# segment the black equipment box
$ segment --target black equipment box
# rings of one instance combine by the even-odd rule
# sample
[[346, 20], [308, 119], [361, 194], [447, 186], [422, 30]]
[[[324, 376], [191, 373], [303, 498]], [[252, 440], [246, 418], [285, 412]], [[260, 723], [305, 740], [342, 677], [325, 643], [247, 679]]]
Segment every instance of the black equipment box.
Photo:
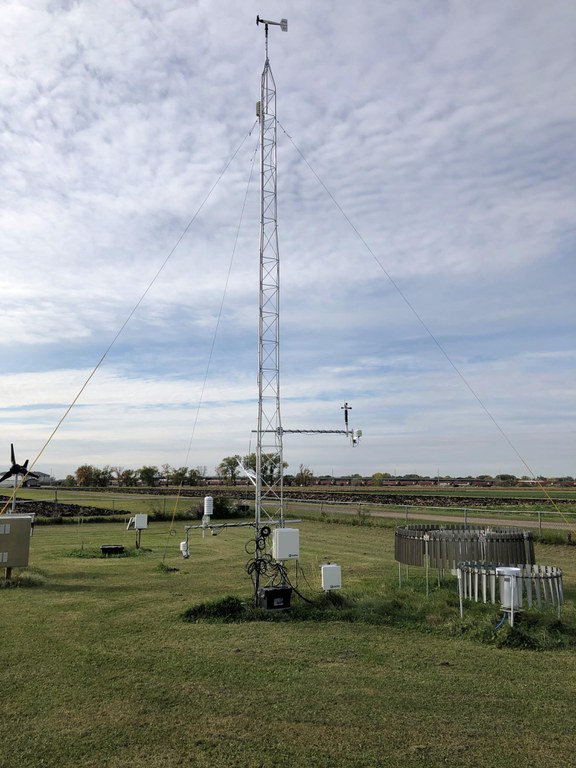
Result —
[[290, 604], [292, 588], [288, 586], [280, 586], [276, 587], [266, 587], [260, 590], [260, 607], [270, 610], [280, 610], [290, 608]]

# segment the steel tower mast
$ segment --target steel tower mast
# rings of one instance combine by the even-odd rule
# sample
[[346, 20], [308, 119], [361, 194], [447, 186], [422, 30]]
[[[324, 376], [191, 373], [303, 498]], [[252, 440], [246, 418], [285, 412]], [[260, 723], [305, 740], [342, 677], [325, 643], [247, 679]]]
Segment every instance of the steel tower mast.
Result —
[[257, 18], [257, 24], [265, 24], [265, 63], [261, 78], [261, 99], [256, 108], [260, 123], [260, 167], [261, 189], [259, 258], [260, 262], [259, 295], [259, 329], [258, 410], [256, 463], [255, 536], [259, 537], [262, 524], [269, 519], [274, 519], [284, 526], [283, 473], [283, 445], [280, 409], [279, 352], [279, 257], [277, 211], [277, 143], [276, 88], [268, 57], [268, 33], [269, 25], [281, 26], [282, 31], [287, 31], [287, 21], [274, 22]]
[[[266, 588], [260, 590], [261, 579], [267, 579], [271, 590], [292, 590], [284, 562], [298, 558], [299, 542], [294, 530], [286, 527], [285, 522], [297, 524], [298, 520], [286, 520], [283, 491], [283, 434], [340, 434], [350, 437], [353, 446], [358, 445], [362, 431], [349, 428], [348, 413], [351, 409], [347, 402], [343, 405], [345, 429], [283, 429], [280, 416], [279, 293], [280, 269], [277, 215], [277, 143], [276, 88], [268, 57], [269, 25], [280, 26], [282, 31], [287, 31], [288, 25], [286, 18], [278, 22], [261, 19], [258, 15], [256, 22], [265, 26], [265, 63], [261, 78], [261, 100], [256, 104], [260, 127], [260, 166], [261, 188], [259, 260], [259, 300], [258, 411], [255, 473], [238, 462], [241, 468], [255, 485], [255, 515], [254, 522], [212, 524], [206, 514], [199, 525], [186, 526], [186, 539], [180, 546], [184, 559], [189, 557], [189, 533], [191, 529], [202, 528], [203, 536], [207, 527], [214, 534], [221, 528], [254, 526], [254, 557], [245, 567], [254, 582], [254, 606], [266, 608]], [[272, 534], [271, 526], [282, 527], [283, 531], [274, 530], [271, 555], [266, 554], [266, 538]], [[284, 534], [282, 546], [280, 540], [280, 533]]]

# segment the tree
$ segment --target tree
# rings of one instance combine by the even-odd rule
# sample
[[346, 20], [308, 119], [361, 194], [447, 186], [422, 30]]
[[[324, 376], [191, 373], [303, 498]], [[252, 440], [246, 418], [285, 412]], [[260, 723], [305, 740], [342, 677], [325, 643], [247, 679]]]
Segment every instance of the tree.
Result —
[[300, 463], [299, 470], [295, 477], [295, 481], [297, 485], [304, 486], [308, 486], [313, 484], [314, 480], [314, 476], [312, 470]]
[[137, 474], [140, 481], [144, 486], [152, 487], [155, 486], [159, 478], [159, 472], [158, 467], [154, 466], [144, 466], [138, 470], [137, 469]]
[[137, 479], [135, 471], [130, 469], [125, 469], [127, 470], [122, 470], [118, 478], [119, 485], [126, 487], [135, 486], [137, 482]]
[[120, 485], [120, 478], [122, 474], [123, 470], [123, 466], [111, 466], [110, 469], [112, 476], [113, 479], [115, 479], [117, 484]]
[[502, 484], [511, 485], [516, 484], [517, 480], [516, 476], [511, 474], [507, 474], [497, 474], [494, 478]]
[[[263, 453], [261, 459], [261, 467], [262, 477], [265, 482], [270, 485], [279, 479], [279, 468], [276, 461], [276, 454], [267, 454]], [[256, 453], [253, 452], [245, 456], [242, 461], [244, 467], [256, 473], [257, 461]], [[283, 462], [283, 468], [285, 469], [289, 466], [287, 462]]]
[[93, 475], [93, 485], [97, 487], [107, 487], [110, 485], [112, 478], [112, 474], [111, 470], [109, 466], [105, 466], [104, 468], [94, 468]]
[[111, 484], [113, 476], [109, 465], [106, 466], [97, 472], [97, 483], [98, 487], [109, 487]]
[[244, 467], [254, 472], [256, 472], [257, 459], [255, 451], [243, 457], [242, 462]]
[[235, 485], [240, 469], [239, 467], [240, 455], [232, 455], [224, 458], [216, 468], [216, 472], [218, 476], [228, 483]]
[[172, 469], [167, 477], [167, 481], [168, 481], [170, 485], [181, 486], [185, 484], [187, 480], [188, 475], [188, 471], [187, 467], [181, 467], [177, 469]]
[[189, 470], [187, 476], [187, 481], [190, 486], [200, 485], [204, 479], [206, 475], [207, 470], [206, 466], [198, 466]]
[[79, 487], [89, 487], [94, 485], [94, 472], [95, 468], [91, 465], [85, 464], [77, 468], [75, 472], [76, 484]]
[[77, 468], [75, 473], [76, 483], [77, 487], [109, 487], [112, 477], [112, 471], [110, 467], [106, 466], [102, 469], [86, 464]]

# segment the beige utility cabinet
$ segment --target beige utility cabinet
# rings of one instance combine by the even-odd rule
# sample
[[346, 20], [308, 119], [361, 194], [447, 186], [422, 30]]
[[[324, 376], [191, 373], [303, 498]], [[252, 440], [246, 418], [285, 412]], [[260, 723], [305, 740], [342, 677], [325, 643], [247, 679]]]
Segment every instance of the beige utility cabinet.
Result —
[[0, 568], [27, 567], [29, 560], [30, 541], [33, 517], [29, 515], [8, 514], [4, 514], [0, 516]]

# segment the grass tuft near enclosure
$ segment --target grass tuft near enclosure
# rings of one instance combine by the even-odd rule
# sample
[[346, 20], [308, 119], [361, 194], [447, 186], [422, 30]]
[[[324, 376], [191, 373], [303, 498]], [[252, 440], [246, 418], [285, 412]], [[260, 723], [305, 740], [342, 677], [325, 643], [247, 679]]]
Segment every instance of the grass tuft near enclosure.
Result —
[[280, 622], [344, 622], [396, 627], [423, 633], [466, 636], [477, 641], [501, 647], [549, 650], [564, 648], [576, 648], [576, 624], [573, 616], [562, 621], [548, 611], [529, 611], [517, 613], [514, 626], [507, 621], [495, 620], [495, 606], [477, 606], [467, 621], [460, 618], [458, 600], [453, 590], [441, 589], [427, 596], [422, 591], [391, 589], [387, 594], [377, 597], [366, 595], [352, 598], [330, 591], [313, 602], [297, 602], [288, 610], [267, 610], [254, 608], [250, 601], [231, 596], [193, 606], [182, 613], [183, 620], [189, 622], [207, 621], [224, 623], [261, 621]]

